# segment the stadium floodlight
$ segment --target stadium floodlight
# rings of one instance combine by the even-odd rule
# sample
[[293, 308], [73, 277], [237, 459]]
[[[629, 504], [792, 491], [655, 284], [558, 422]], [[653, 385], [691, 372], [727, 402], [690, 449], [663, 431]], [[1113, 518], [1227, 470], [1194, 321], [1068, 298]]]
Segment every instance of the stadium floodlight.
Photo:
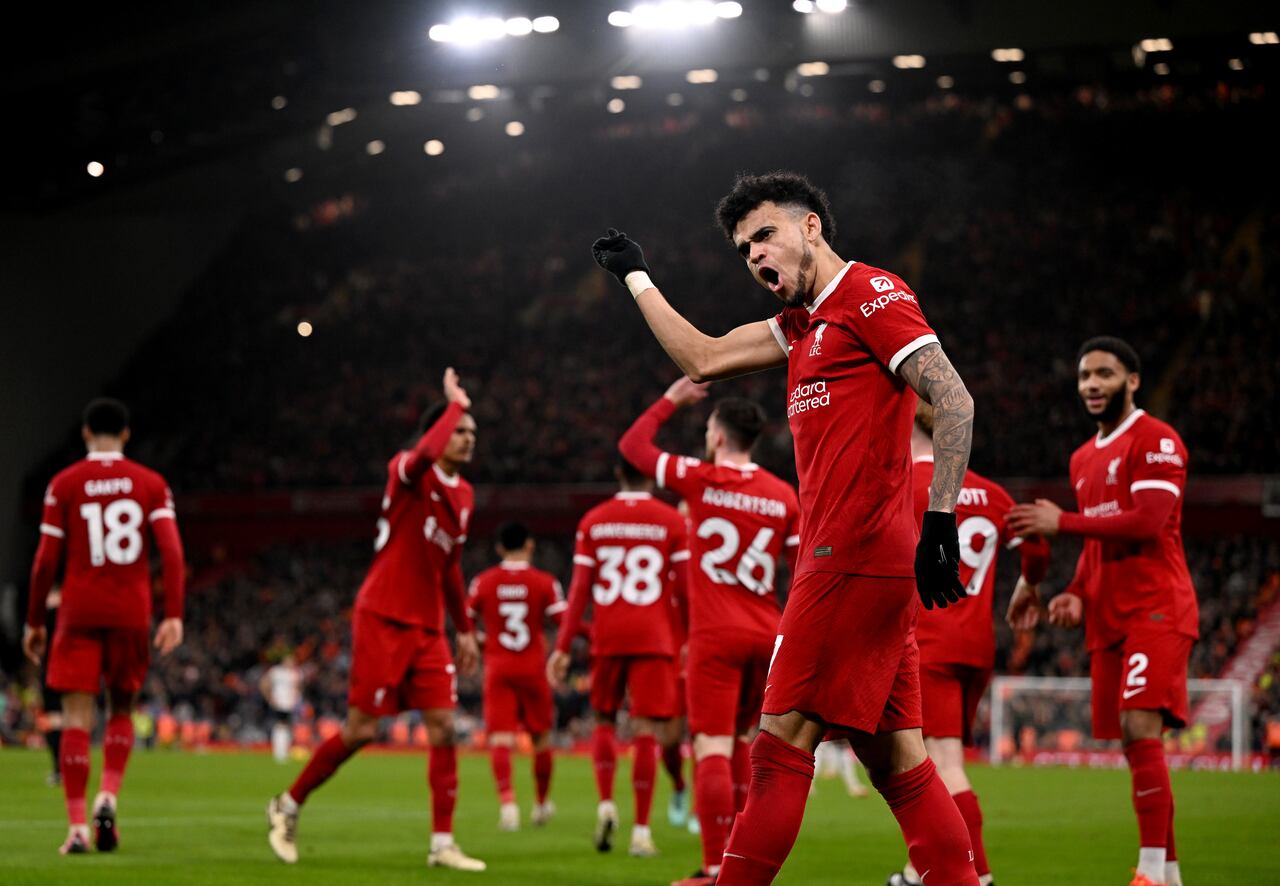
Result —
[[1150, 38], [1141, 40], [1139, 45], [1144, 52], [1149, 53], [1170, 51], [1174, 48], [1172, 42], [1167, 38]]
[[354, 108], [349, 107], [333, 112], [327, 115], [326, 120], [327, 126], [334, 127], [356, 120], [357, 113]]
[[1024, 51], [1020, 48], [1013, 47], [1009, 48], [998, 48], [993, 50], [991, 54], [993, 59], [997, 62], [1008, 63], [1014, 63], [1023, 61], [1025, 57]]
[[102, 176], [105, 171], [105, 166], [100, 162], [96, 161], [92, 161], [87, 164], [86, 171], [92, 177], [97, 178]]
[[924, 56], [916, 54], [910, 55], [899, 55], [893, 57], [892, 62], [895, 67], [901, 69], [921, 69], [925, 67], [926, 60]]
[[478, 84], [469, 87], [467, 94], [469, 99], [479, 101], [498, 99], [501, 95], [501, 90], [498, 86], [491, 84]]
[[633, 90], [641, 88], [643, 82], [641, 77], [636, 75], [619, 75], [612, 78], [611, 83], [611, 87], [615, 90]]
[[429, 156], [439, 156], [445, 151], [444, 143], [440, 140], [436, 139], [432, 139], [424, 142], [424, 153]]
[[532, 26], [534, 31], [541, 34], [546, 34], [556, 32], [560, 27], [560, 20], [554, 16], [540, 16], [532, 20]]
[[391, 92], [389, 99], [390, 103], [394, 106], [414, 106], [420, 104], [422, 100], [421, 94], [413, 90], [400, 90]]
[[1249, 42], [1254, 45], [1273, 45], [1280, 44], [1280, 35], [1273, 31], [1267, 32], [1253, 32], [1249, 34]]
[[504, 22], [505, 33], [509, 36], [517, 37], [526, 36], [533, 32], [533, 22], [529, 18], [523, 17], [513, 17]]
[[830, 14], [834, 14], [842, 12], [847, 8], [847, 0], [816, 0], [816, 7], [818, 11]]
[[466, 46], [495, 41], [507, 37], [523, 37], [535, 33], [546, 34], [559, 30], [559, 20], [553, 16], [541, 16], [531, 19], [525, 16], [516, 16], [505, 19], [495, 16], [476, 17], [472, 16], [461, 16], [449, 22], [432, 25], [428, 31], [428, 36], [432, 41]]
[[505, 127], [505, 133], [511, 137], [518, 137], [523, 135], [525, 131], [525, 125], [519, 121], [509, 121]]
[[804, 14], [809, 14], [814, 12], [816, 8], [813, 0], [793, 0], [792, 7], [795, 11]]
[[275, 95], [271, 101], [271, 107], [277, 111], [282, 110], [287, 106], [288, 102], [286, 97], [282, 95]]
[[623, 99], [615, 97], [615, 98], [610, 99], [606, 106], [607, 111], [612, 114], [617, 114], [622, 113], [625, 109], [626, 105]]
[[287, 183], [295, 183], [301, 180], [303, 176], [303, 172], [300, 168], [294, 167], [286, 170], [283, 177]]
[[313, 327], [311, 323], [305, 320], [301, 320], [297, 325], [296, 329], [299, 336], [305, 338], [310, 336], [313, 331]]
[[366, 153], [371, 156], [376, 156], [381, 154], [385, 151], [386, 145], [382, 140], [375, 139], [370, 141], [366, 145]]
[[829, 64], [823, 61], [815, 61], [798, 64], [795, 70], [799, 76], [806, 77], [824, 76], [828, 74], [830, 70]]
[[620, 28], [635, 27], [649, 29], [679, 30], [695, 26], [707, 26], [718, 20], [737, 18], [742, 15], [742, 5], [736, 2], [713, 2], [709, 0], [665, 0], [655, 3], [641, 3], [628, 10], [613, 10], [607, 18], [610, 25]]
[[714, 69], [697, 69], [691, 70], [686, 73], [686, 81], [691, 84], [710, 84], [715, 83], [718, 79], [718, 72]]

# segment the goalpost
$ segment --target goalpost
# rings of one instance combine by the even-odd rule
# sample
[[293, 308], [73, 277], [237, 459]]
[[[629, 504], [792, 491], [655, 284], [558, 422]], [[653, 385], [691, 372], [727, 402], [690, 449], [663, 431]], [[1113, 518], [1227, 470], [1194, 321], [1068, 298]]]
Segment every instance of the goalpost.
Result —
[[[992, 766], [1008, 763], [1083, 765], [1104, 767], [1125, 765], [1118, 742], [1093, 740], [1090, 727], [1090, 679], [1082, 677], [1046, 677], [998, 676], [993, 679], [989, 698], [990, 710], [989, 757]], [[1188, 681], [1191, 713], [1186, 728], [1165, 735], [1172, 767], [1240, 770], [1246, 765], [1248, 724], [1247, 696], [1243, 681], [1216, 679], [1193, 679]]]

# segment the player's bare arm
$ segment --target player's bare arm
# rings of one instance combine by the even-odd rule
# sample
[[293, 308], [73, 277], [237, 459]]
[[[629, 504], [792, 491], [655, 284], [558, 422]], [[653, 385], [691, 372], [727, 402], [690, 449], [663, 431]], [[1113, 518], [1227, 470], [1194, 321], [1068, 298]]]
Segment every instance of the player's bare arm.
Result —
[[22, 647], [25, 655], [35, 665], [40, 666], [47, 647], [47, 632], [44, 626], [33, 627], [29, 625], [24, 625]]
[[154, 640], [154, 646], [162, 656], [167, 656], [182, 643], [184, 634], [182, 620], [178, 618], [166, 618], [158, 625]]
[[785, 365], [788, 356], [780, 347], [767, 321], [744, 324], [719, 337], [705, 335], [675, 310], [652, 282], [640, 246], [620, 232], [612, 229], [593, 244], [593, 255], [600, 266], [614, 275], [632, 293], [644, 317], [660, 344], [681, 370], [694, 382], [704, 382], [727, 378]]
[[693, 382], [688, 376], [683, 376], [673, 383], [663, 395], [678, 408], [683, 408], [699, 402], [708, 396], [708, 384]]
[[1009, 605], [1006, 616], [1006, 621], [1012, 629], [1019, 631], [1026, 631], [1033, 630], [1039, 623], [1041, 606], [1038, 586], [1028, 583], [1025, 579], [1020, 577]]
[[1048, 607], [1049, 623], [1057, 627], [1075, 628], [1080, 624], [1083, 618], [1083, 601], [1081, 597], [1069, 591], [1058, 595], [1051, 600]]
[[974, 413], [974, 402], [961, 379], [939, 344], [931, 343], [920, 348], [906, 358], [899, 368], [899, 373], [918, 395], [934, 408], [934, 426], [933, 433], [934, 465], [933, 478], [930, 488], [929, 511], [953, 512], [961, 489], [971, 450]]

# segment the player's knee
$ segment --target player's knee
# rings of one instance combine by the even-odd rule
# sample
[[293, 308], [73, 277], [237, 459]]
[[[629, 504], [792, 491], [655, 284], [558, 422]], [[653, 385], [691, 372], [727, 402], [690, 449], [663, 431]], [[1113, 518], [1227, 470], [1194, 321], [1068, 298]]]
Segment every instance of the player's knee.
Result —
[[811, 720], [796, 710], [780, 715], [762, 715], [760, 729], [769, 733], [780, 740], [812, 754], [819, 744], [827, 728], [817, 720]]
[[551, 745], [551, 736], [549, 732], [533, 733], [531, 739], [532, 747], [535, 752], [540, 752], [548, 750]]
[[424, 717], [429, 743], [434, 746], [445, 746], [454, 744], [456, 739], [453, 711], [428, 711]]
[[515, 734], [508, 732], [497, 732], [490, 735], [488, 739], [489, 744], [494, 747], [514, 747], [515, 743]]
[[695, 759], [699, 761], [712, 756], [732, 757], [734, 740], [732, 736], [712, 736], [701, 734], [696, 734], [693, 741], [693, 750]]
[[1155, 739], [1161, 739], [1163, 731], [1164, 721], [1162, 712], [1157, 710], [1127, 710], [1121, 712], [1121, 727], [1123, 743], [1127, 745], [1135, 741]]
[[646, 735], [650, 736], [655, 735], [657, 724], [653, 720], [645, 718], [632, 718], [631, 723], [632, 731], [634, 735]]

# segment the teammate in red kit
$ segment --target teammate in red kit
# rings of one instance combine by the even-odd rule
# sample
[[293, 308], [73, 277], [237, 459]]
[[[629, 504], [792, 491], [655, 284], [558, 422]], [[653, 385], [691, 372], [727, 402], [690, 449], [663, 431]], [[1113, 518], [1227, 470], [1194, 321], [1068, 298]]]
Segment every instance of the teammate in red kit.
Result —
[[615, 721], [625, 699], [629, 699], [634, 748], [632, 781], [635, 798], [635, 822], [631, 833], [630, 854], [645, 857], [657, 854], [649, 825], [657, 766], [655, 724], [669, 719], [676, 713], [676, 647], [668, 608], [686, 595], [688, 556], [685, 519], [672, 507], [652, 497], [650, 480], [628, 463], [620, 462], [615, 470], [622, 489], [613, 498], [587, 512], [578, 525], [568, 610], [547, 665], [548, 680], [559, 685], [567, 674], [570, 644], [579, 631], [588, 600], [593, 603], [590, 703], [596, 718], [592, 754], [599, 795], [595, 844], [600, 852], [610, 851], [619, 818], [612, 794], [616, 766]]
[[691, 564], [689, 597], [688, 702], [696, 765], [695, 789], [703, 849], [703, 868], [678, 884], [693, 886], [712, 883], [719, 872], [729, 830], [737, 811], [735, 781], [745, 787], [750, 778], [747, 734], [760, 717], [765, 681], [781, 614], [774, 592], [776, 566], [784, 551], [793, 567], [798, 535], [799, 502], [793, 487], [751, 462], [751, 449], [764, 427], [765, 414], [758, 404], [737, 397], [718, 401], [706, 423], [705, 461], [670, 454], [653, 445], [653, 437], [676, 410], [706, 398], [705, 387], [682, 377], [631, 426], [619, 443], [622, 454], [658, 483], [680, 495], [689, 511]]
[[1140, 833], [1139, 863], [1131, 886], [1182, 885], [1174, 841], [1174, 802], [1161, 738], [1164, 729], [1184, 727], [1188, 715], [1187, 674], [1189, 656], [1198, 634], [1199, 612], [1180, 533], [1182, 497], [1187, 477], [1188, 452], [1175, 429], [1135, 407], [1134, 396], [1141, 382], [1138, 353], [1125, 341], [1104, 335], [1085, 342], [1078, 353], [1077, 391], [1089, 416], [1097, 423], [1098, 433], [1071, 456], [1070, 475], [1079, 510], [1070, 514], [1045, 499], [1017, 506], [1010, 512], [1010, 526], [1020, 535], [1074, 535], [1085, 540], [1072, 585], [1049, 603], [1051, 622], [1072, 626], [1079, 623], [1082, 609], [1091, 661], [1093, 733], [1098, 739], [1122, 739], [1132, 778], [1132, 796]]
[[[614, 230], [593, 244], [594, 258], [628, 287], [660, 344], [693, 381], [705, 381], [788, 365], [788, 410], [800, 480], [801, 526], [796, 576], [780, 623], [765, 691], [761, 731], [752, 746], [752, 780], [746, 807], [735, 822], [718, 881], [721, 886], [772, 882], [795, 841], [813, 773], [813, 749], [830, 729], [848, 738], [902, 827], [913, 866], [929, 873], [930, 886], [972, 886], [978, 882], [965, 822], [924, 750], [917, 651], [914, 635], [918, 592], [927, 607], [948, 605], [964, 598], [954, 511], [967, 464], [972, 434], [973, 402], [924, 318], [916, 294], [893, 273], [840, 258], [831, 247], [835, 229], [825, 195], [798, 174], [742, 176], [718, 208], [718, 219], [756, 281], [779, 297], [785, 308], [771, 320], [745, 324], [719, 337], [707, 336], [687, 322], [652, 284], [640, 246]], [[916, 400], [913, 390], [935, 407], [935, 464], [929, 504], [918, 535], [912, 500], [909, 436]]]
[[453, 839], [452, 822], [458, 784], [454, 724], [456, 673], [443, 627], [446, 608], [457, 632], [458, 664], [465, 673], [475, 669], [479, 649], [466, 608], [460, 555], [474, 507], [474, 492], [459, 472], [472, 458], [477, 424], [467, 412], [471, 403], [452, 368], [445, 371], [443, 386], [447, 401], [424, 414], [421, 438], [413, 449], [399, 452], [390, 461], [373, 561], [354, 604], [348, 713], [339, 733], [324, 741], [291, 787], [268, 802], [269, 845], [282, 862], [297, 862], [296, 831], [298, 812], [310, 793], [328, 780], [351, 755], [376, 738], [379, 718], [414, 709], [422, 710], [430, 745], [428, 775], [432, 798], [432, 834], [428, 865], [468, 871], [484, 871], [485, 863], [464, 854]]
[[[1001, 486], [969, 469], [956, 505], [962, 576], [969, 599], [957, 612], [923, 612], [917, 624], [923, 711], [923, 733], [927, 751], [966, 821], [975, 855], [975, 867], [983, 886], [993, 883], [982, 836], [982, 811], [964, 768], [964, 747], [972, 744], [972, 726], [979, 702], [988, 687], [995, 659], [993, 612], [997, 561], [1000, 548], [1020, 549], [1022, 570], [1016, 591], [1019, 600], [1033, 598], [1049, 566], [1049, 547], [1042, 537], [1024, 539], [1013, 534], [1005, 519], [1015, 502]], [[933, 463], [933, 409], [923, 401], [918, 404], [911, 440], [916, 513], [921, 516], [927, 508]], [[902, 871], [889, 877], [889, 886], [920, 886], [920, 874], [909, 862]]]
[[88, 451], [86, 458], [56, 475], [45, 493], [39, 543], [32, 571], [23, 649], [37, 665], [47, 650], [46, 599], [62, 565], [61, 604], [49, 654], [47, 685], [60, 693], [64, 722], [60, 749], [62, 779], [70, 830], [60, 852], [74, 855], [88, 851], [86, 792], [90, 767], [90, 743], [96, 699], [105, 684], [109, 699], [103, 743], [104, 770], [93, 810], [96, 849], [109, 852], [118, 846], [117, 811], [119, 790], [134, 740], [132, 712], [149, 667], [152, 586], [149, 555], [153, 544], [161, 557], [165, 614], [154, 635], [154, 647], [165, 656], [182, 643], [185, 566], [172, 495], [162, 476], [122, 455], [130, 436], [128, 411], [120, 401], [103, 398], [92, 401], [84, 412], [82, 435]]
[[548, 823], [555, 809], [548, 797], [552, 775], [551, 731], [554, 724], [554, 704], [545, 674], [546, 648], [543, 626], [548, 617], [558, 624], [567, 605], [558, 579], [530, 565], [536, 545], [525, 525], [509, 522], [499, 528], [496, 548], [503, 561], [473, 578], [469, 591], [468, 614], [486, 629], [484, 680], [484, 716], [492, 767], [501, 803], [499, 826], [504, 831], [519, 830], [520, 818], [512, 782], [511, 754], [521, 725], [530, 735], [533, 744], [536, 800], [531, 812], [531, 822], [540, 826]]

